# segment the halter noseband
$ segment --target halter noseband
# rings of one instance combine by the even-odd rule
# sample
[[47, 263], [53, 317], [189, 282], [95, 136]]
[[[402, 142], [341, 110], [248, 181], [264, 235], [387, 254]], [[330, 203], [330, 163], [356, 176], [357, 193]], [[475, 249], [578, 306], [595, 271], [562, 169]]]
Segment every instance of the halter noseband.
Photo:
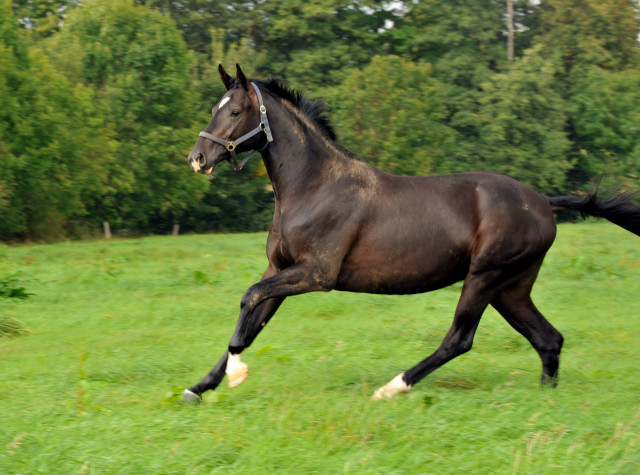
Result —
[[[264, 105], [261, 93], [255, 82], [251, 82], [258, 98], [260, 115], [260, 124], [254, 129], [246, 134], [235, 140], [225, 140], [203, 131], [199, 133], [199, 137], [204, 137], [224, 146], [230, 152], [232, 159], [232, 165], [235, 171], [239, 171], [255, 153], [262, 151], [274, 140], [269, 125], [266, 108]], [[235, 150], [239, 145], [260, 132], [265, 132], [267, 139], [267, 143], [259, 150], [254, 150], [239, 163], [238, 162]]]

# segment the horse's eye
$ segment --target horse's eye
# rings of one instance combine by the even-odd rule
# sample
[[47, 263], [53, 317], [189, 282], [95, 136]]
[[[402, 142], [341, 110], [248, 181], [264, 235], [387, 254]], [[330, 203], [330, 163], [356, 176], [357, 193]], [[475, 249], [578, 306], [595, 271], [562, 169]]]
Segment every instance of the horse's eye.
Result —
[[231, 114], [233, 115], [231, 116], [238, 117], [241, 113], [241, 111], [237, 109], [234, 109]]

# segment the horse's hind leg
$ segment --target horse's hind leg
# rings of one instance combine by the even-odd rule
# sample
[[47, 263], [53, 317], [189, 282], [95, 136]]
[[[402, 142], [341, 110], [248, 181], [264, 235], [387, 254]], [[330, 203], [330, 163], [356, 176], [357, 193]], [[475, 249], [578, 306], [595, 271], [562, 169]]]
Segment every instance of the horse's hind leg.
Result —
[[557, 385], [559, 358], [563, 342], [563, 338], [560, 332], [553, 327], [536, 308], [531, 299], [530, 294], [533, 282], [526, 282], [506, 289], [497, 295], [495, 299], [491, 301], [492, 306], [502, 315], [511, 326], [525, 337], [537, 351], [542, 361], [542, 374], [541, 381], [543, 386], [555, 387]]
[[492, 289], [499, 278], [500, 271], [488, 272], [479, 275], [469, 275], [465, 281], [460, 299], [457, 306], [453, 322], [451, 327], [438, 349], [431, 355], [412, 368], [398, 375], [390, 382], [376, 391], [372, 399], [382, 399], [392, 397], [396, 394], [409, 391], [413, 385], [438, 368], [454, 358], [470, 350], [472, 346], [474, 336], [482, 315], [493, 295]]

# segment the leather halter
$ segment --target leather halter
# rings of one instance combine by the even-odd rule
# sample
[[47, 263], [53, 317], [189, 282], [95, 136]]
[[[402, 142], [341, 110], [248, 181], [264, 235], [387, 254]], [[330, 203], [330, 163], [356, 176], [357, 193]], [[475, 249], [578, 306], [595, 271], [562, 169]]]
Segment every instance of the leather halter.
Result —
[[[230, 152], [232, 160], [232, 165], [235, 171], [239, 171], [255, 153], [262, 151], [274, 140], [269, 125], [266, 108], [264, 105], [261, 93], [257, 85], [253, 82], [251, 82], [259, 102], [260, 124], [256, 128], [237, 139], [233, 140], [222, 139], [215, 136], [204, 131], [200, 132], [198, 136], [206, 138], [224, 146]], [[253, 151], [238, 163], [236, 152], [237, 146], [261, 132], [265, 132], [267, 139], [267, 143], [261, 149]]]

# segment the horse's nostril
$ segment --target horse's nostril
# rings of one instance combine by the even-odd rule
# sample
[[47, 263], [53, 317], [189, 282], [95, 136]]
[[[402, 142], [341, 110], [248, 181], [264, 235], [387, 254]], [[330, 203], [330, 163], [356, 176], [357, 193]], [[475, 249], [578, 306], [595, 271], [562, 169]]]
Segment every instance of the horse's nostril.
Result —
[[204, 167], [206, 164], [206, 160], [203, 154], [201, 153], [199, 153], [197, 157], [198, 164], [202, 167]]

